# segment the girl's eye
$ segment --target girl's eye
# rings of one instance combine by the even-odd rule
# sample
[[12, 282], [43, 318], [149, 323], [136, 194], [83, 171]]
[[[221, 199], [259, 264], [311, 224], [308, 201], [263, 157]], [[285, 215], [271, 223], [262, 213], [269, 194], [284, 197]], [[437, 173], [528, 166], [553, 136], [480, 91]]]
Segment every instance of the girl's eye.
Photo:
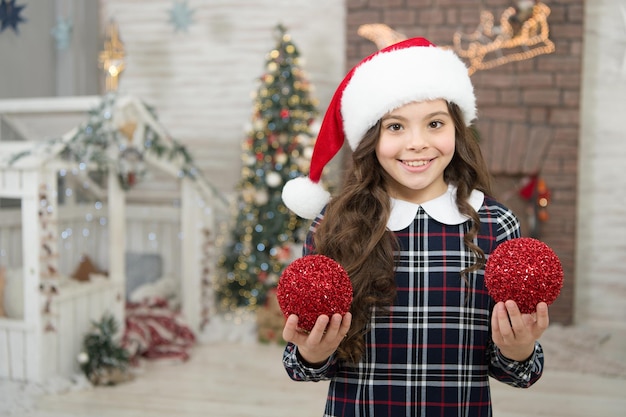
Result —
[[387, 126], [387, 129], [393, 131], [397, 131], [402, 129], [402, 125], [399, 123], [392, 123]]
[[429, 127], [432, 128], [437, 129], [435, 128], [439, 128], [444, 125], [443, 124], [441, 121], [432, 121], [429, 123]]

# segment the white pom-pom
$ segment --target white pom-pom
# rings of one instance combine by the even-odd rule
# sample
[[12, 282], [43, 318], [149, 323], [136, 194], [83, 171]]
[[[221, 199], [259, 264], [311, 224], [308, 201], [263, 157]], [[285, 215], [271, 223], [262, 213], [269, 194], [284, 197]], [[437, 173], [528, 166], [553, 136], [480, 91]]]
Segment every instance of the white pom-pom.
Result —
[[314, 219], [321, 211], [330, 199], [330, 194], [318, 183], [312, 182], [309, 177], [301, 177], [288, 181], [285, 185], [282, 192], [282, 199], [286, 206], [300, 217], [308, 219]]

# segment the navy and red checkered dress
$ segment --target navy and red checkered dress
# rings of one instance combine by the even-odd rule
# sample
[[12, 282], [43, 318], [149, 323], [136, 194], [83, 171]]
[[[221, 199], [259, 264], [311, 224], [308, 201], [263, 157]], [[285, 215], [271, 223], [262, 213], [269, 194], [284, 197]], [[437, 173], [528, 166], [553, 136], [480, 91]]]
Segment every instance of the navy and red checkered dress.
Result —
[[[494, 303], [484, 287], [483, 270], [468, 274], [469, 287], [459, 272], [474, 263], [474, 258], [463, 242], [463, 236], [469, 227], [469, 221], [460, 216], [453, 202], [455, 190], [451, 190], [436, 202], [420, 205], [405, 204], [399, 222], [395, 207], [391, 214], [399, 228], [394, 230], [400, 242], [399, 260], [396, 266], [397, 298], [388, 315], [373, 311], [370, 325], [372, 330], [366, 334], [366, 352], [361, 361], [355, 364], [342, 362], [331, 356], [321, 368], [309, 368], [298, 358], [296, 345], [288, 344], [284, 352], [283, 361], [288, 374], [294, 380], [305, 381], [331, 380], [324, 417], [399, 417], [403, 416], [440, 417], [491, 417], [489, 376], [516, 387], [529, 387], [540, 377], [543, 369], [543, 353], [540, 345], [536, 343], [534, 354], [525, 362], [511, 361], [501, 355], [490, 338], [490, 316]], [[491, 198], [475, 191], [471, 197], [481, 219], [481, 227], [476, 242], [488, 256], [499, 243], [520, 236], [519, 221], [511, 211]], [[313, 251], [310, 233], [304, 253]], [[321, 219], [321, 215], [313, 223], [312, 232]]]

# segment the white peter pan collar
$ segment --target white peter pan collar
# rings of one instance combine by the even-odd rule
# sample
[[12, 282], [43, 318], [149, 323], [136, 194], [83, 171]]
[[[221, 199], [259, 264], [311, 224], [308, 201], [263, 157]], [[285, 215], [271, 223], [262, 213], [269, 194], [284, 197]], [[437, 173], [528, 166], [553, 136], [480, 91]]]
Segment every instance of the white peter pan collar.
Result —
[[[459, 212], [458, 208], [455, 201], [457, 188], [452, 185], [448, 185], [447, 191], [442, 195], [434, 199], [421, 204], [417, 204], [393, 198], [391, 198], [391, 214], [387, 224], [387, 228], [392, 231], [399, 231], [409, 226], [414, 219], [420, 206], [424, 209], [429, 216], [441, 223], [449, 225], [456, 225], [464, 223], [469, 217]], [[484, 199], [484, 193], [477, 190], [473, 190], [468, 199], [469, 204], [477, 211], [483, 203]]]

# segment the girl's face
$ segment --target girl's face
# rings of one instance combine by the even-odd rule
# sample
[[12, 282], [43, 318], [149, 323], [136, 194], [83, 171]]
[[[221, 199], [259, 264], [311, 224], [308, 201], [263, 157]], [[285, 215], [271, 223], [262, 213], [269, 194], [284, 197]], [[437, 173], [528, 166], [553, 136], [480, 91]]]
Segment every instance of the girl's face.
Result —
[[444, 180], [444, 171], [452, 159], [455, 149], [455, 128], [445, 100], [439, 100], [409, 103], [383, 116], [381, 123], [381, 131], [376, 148], [376, 155], [379, 162], [388, 175], [389, 182], [388, 186], [391, 197], [419, 204], [433, 199], [445, 193], [448, 187]]

